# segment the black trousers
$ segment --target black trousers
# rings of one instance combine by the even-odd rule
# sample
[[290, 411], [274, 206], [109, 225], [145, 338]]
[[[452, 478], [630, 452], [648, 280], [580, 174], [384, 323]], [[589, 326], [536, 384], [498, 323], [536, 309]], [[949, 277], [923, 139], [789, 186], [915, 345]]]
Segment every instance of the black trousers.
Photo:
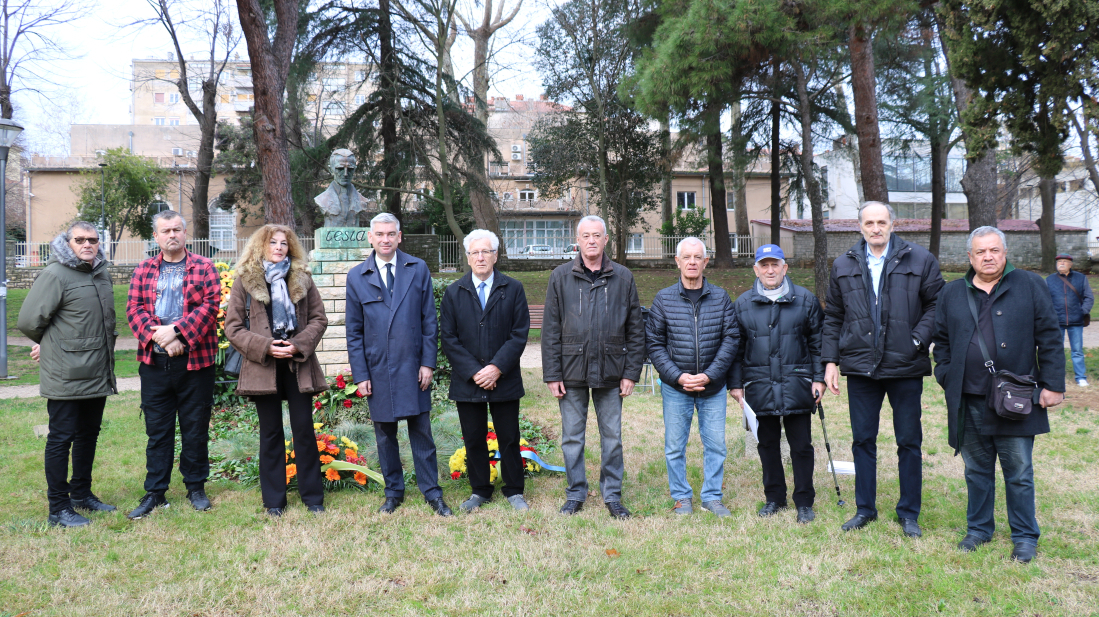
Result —
[[[46, 400], [49, 419], [49, 432], [45, 448], [45, 473], [50, 515], [72, 506], [69, 498], [84, 499], [91, 495], [91, 476], [106, 397], [76, 400]], [[68, 480], [71, 446], [72, 476]]]
[[[431, 430], [430, 419], [430, 411], [406, 418], [410, 443], [418, 487], [428, 502], [442, 496], [442, 491], [438, 483], [439, 474], [436, 449]], [[385, 482], [385, 497], [403, 498], [405, 490], [404, 474], [397, 437], [398, 421], [388, 422], [374, 421], [374, 426], [380, 466]]]
[[519, 400], [509, 401], [486, 403], [456, 402], [465, 446], [468, 476], [473, 493], [485, 498], [491, 498], [494, 488], [490, 480], [491, 476], [487, 445], [487, 417], [490, 408], [499, 447], [500, 459], [497, 466], [504, 483], [502, 491], [505, 498], [524, 493], [524, 468], [520, 449]]
[[787, 489], [781, 455], [780, 442], [782, 429], [784, 425], [790, 449], [794, 483], [793, 501], [796, 507], [812, 507], [815, 499], [815, 490], [813, 486], [814, 452], [811, 435], [811, 424], [812, 414], [796, 414], [784, 416], [758, 416], [758, 442], [757, 450], [762, 464], [765, 501], [785, 505], [787, 501]]
[[322, 505], [324, 500], [321, 468], [312, 417], [312, 395], [299, 392], [296, 375], [290, 368], [290, 360], [278, 359], [276, 363], [276, 379], [278, 393], [253, 397], [259, 421], [260, 442], [259, 447], [259, 465], [262, 500], [264, 508], [284, 508], [287, 504], [285, 440], [282, 418], [282, 401], [287, 400], [297, 470], [298, 490], [303, 504], [307, 506]]
[[174, 458], [175, 431], [177, 416], [181, 435], [181, 447], [179, 469], [188, 490], [201, 489], [208, 478], [210, 469], [208, 449], [209, 431], [215, 374], [214, 365], [194, 371], [187, 370], [187, 354], [170, 358], [165, 354], [153, 354], [155, 365], [140, 364], [141, 396], [148, 441], [146, 452], [147, 475], [144, 486], [145, 491], [164, 494], [169, 487]]

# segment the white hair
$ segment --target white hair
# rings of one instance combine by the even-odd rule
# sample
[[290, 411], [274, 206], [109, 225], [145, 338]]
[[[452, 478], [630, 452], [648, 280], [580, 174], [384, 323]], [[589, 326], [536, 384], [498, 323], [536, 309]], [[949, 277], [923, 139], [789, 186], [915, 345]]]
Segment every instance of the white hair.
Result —
[[681, 257], [683, 249], [689, 244], [696, 243], [703, 248], [704, 257], [706, 256], [707, 248], [704, 242], [700, 239], [696, 237], [686, 237], [677, 244], [676, 251], [676, 257]]
[[466, 252], [469, 252], [472, 242], [483, 239], [489, 239], [492, 250], [497, 252], [500, 242], [496, 234], [488, 230], [482, 229], [474, 229], [464, 237], [463, 244]]
[[596, 215], [588, 215], [583, 217], [578, 221], [577, 226], [577, 230], [579, 230], [579, 226], [587, 222], [598, 222], [602, 226], [604, 235], [607, 235], [607, 226], [604, 220], [600, 217]]
[[967, 239], [966, 246], [967, 252], [972, 251], [972, 243], [975, 238], [993, 234], [999, 235], [1004, 250], [1006, 253], [1006, 238], [1004, 233], [996, 227], [990, 226], [981, 226], [971, 232]]
[[858, 209], [858, 219], [861, 225], [863, 218], [863, 211], [867, 208], [873, 206], [881, 206], [886, 208], [888, 212], [890, 223], [895, 222], [896, 218], [895, 211], [889, 204], [876, 201], [867, 201]]
[[371, 219], [370, 224], [371, 230], [376, 223], [388, 223], [396, 225], [396, 231], [400, 231], [400, 221], [392, 213], [384, 212], [377, 215]]

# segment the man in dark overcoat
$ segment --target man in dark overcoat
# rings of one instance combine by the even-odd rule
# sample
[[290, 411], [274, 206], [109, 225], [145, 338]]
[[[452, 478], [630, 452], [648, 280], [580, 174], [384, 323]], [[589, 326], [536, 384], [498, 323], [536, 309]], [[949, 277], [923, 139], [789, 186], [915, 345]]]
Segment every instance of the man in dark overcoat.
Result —
[[[472, 512], [491, 499], [493, 492], [491, 465], [498, 469], [504, 483], [502, 493], [514, 509], [524, 511], [530, 509], [524, 498], [524, 465], [520, 450], [519, 403], [525, 392], [519, 362], [527, 342], [530, 320], [525, 291], [521, 282], [498, 271], [495, 267], [499, 239], [493, 232], [476, 228], [463, 239], [471, 271], [447, 287], [442, 302], [440, 316], [440, 334], [442, 348], [451, 365], [450, 398], [456, 402], [466, 451], [466, 465], [472, 491], [471, 497], [460, 506], [463, 511]], [[489, 460], [487, 416], [490, 408], [500, 457], [499, 462]]]
[[[965, 277], [947, 284], [940, 295], [933, 338], [936, 379], [945, 391], [948, 416], [948, 444], [963, 455], [968, 493], [967, 534], [957, 547], [966, 553], [991, 540], [994, 531], [995, 463], [998, 457], [1004, 476], [1007, 511], [1014, 547], [1010, 557], [1025, 563], [1034, 558], [1040, 532], [1036, 518], [1033, 467], [1034, 436], [1050, 432], [1047, 408], [1061, 403], [1065, 395], [1065, 359], [1062, 336], [1045, 281], [1038, 274], [1016, 269], [1006, 259], [1006, 242], [1003, 232], [987, 225], [972, 231], [966, 244], [971, 266]], [[992, 369], [1033, 376], [1037, 384], [1031, 413], [1023, 421], [1003, 418], [990, 408], [987, 398], [992, 380]]]
[[430, 388], [437, 357], [437, 322], [430, 272], [425, 262], [397, 249], [401, 236], [399, 221], [391, 213], [382, 213], [372, 219], [369, 237], [374, 250], [364, 262], [354, 267], [347, 275], [346, 300], [346, 334], [348, 359], [360, 394], [366, 397], [376, 436], [379, 461], [385, 481], [385, 499], [379, 511], [390, 514], [403, 503], [405, 484], [397, 438], [398, 421], [406, 420], [418, 486], [430, 506], [439, 516], [451, 516], [452, 512], [443, 499], [438, 480], [437, 454], [430, 423], [431, 396]]

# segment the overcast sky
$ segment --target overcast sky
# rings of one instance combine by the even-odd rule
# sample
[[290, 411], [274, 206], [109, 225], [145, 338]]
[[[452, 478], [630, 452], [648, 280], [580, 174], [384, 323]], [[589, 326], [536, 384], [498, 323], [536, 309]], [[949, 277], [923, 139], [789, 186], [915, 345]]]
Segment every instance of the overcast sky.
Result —
[[[23, 92], [15, 94], [16, 120], [24, 124], [29, 147], [57, 155], [67, 154], [59, 136], [67, 132], [69, 123], [126, 124], [130, 122], [130, 96], [131, 60], [137, 58], [165, 58], [172, 48], [161, 26], [134, 27], [129, 24], [154, 15], [146, 0], [98, 0], [98, 5], [76, 21], [49, 31], [50, 38], [62, 43], [71, 51], [74, 58], [51, 63], [45, 70], [55, 84], [39, 84], [46, 96]], [[545, 12], [534, 0], [524, 0], [523, 9], [498, 40], [502, 43], [510, 36], [520, 39], [507, 45], [499, 57], [509, 68], [499, 72], [490, 95], [513, 97], [519, 93], [535, 98], [541, 91], [540, 81], [525, 61], [530, 51], [523, 45]], [[457, 72], [462, 78], [472, 66], [472, 46], [467, 37], [459, 37], [453, 53]], [[194, 39], [190, 45], [183, 44], [184, 53], [201, 51], [203, 43]], [[243, 42], [237, 47], [241, 58], [247, 60], [247, 51]], [[517, 0], [506, 0], [509, 9]]]

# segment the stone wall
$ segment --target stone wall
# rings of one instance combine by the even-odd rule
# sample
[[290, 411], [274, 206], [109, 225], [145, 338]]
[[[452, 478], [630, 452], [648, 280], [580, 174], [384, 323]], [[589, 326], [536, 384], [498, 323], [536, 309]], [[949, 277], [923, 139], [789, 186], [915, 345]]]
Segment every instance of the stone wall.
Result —
[[[1038, 232], [1016, 232], [1006, 231], [1008, 259], [1016, 266], [1036, 269], [1041, 267], [1041, 253], [1040, 238]], [[943, 268], [949, 270], [964, 270], [970, 267], [966, 251], [967, 232], [942, 232], [940, 242], [939, 261]], [[1087, 240], [1087, 231], [1062, 231], [1057, 234], [1057, 251], [1073, 254], [1076, 258], [1075, 269], [1085, 269], [1089, 266]], [[794, 264], [804, 267], [812, 267], [814, 244], [812, 234], [808, 232], [794, 232], [793, 255], [787, 258]], [[829, 262], [847, 251], [861, 239], [859, 232], [828, 232], [828, 256]], [[904, 233], [898, 235], [908, 241], [927, 247], [930, 240], [930, 233]]]
[[[8, 287], [14, 289], [29, 289], [35, 279], [42, 270], [43, 266], [20, 268], [16, 268], [9, 261], [7, 271]], [[118, 285], [128, 285], [133, 275], [136, 265], [109, 265], [108, 269], [111, 275], [113, 284]]]

